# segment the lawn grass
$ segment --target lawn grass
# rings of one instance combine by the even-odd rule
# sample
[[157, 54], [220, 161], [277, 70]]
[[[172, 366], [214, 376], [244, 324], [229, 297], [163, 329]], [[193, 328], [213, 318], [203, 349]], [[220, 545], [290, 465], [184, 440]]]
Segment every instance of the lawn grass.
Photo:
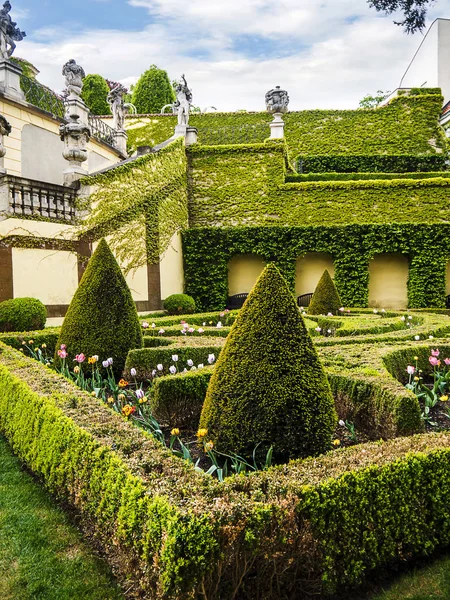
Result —
[[81, 535], [70, 522], [68, 517], [34, 478], [22, 469], [20, 462], [12, 453], [4, 438], [0, 436], [0, 596], [1, 600], [119, 600], [124, 598], [109, 569], [81, 539]]

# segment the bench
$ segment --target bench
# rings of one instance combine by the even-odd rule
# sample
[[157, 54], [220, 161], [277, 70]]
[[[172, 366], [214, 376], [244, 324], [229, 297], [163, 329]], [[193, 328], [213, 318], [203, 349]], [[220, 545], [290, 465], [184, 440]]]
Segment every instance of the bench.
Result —
[[226, 308], [230, 310], [235, 309], [241, 308], [245, 301], [248, 296], [248, 293], [241, 293], [228, 297], [227, 305]]
[[314, 293], [306, 293], [308, 294], [304, 294], [297, 297], [297, 305], [300, 307], [304, 307], [304, 308], [308, 307], [311, 301], [313, 294]]

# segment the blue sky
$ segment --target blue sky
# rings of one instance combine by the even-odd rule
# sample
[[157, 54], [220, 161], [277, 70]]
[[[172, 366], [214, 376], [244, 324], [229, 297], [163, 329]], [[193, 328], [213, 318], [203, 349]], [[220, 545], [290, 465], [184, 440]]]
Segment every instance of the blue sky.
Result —
[[[16, 54], [30, 60], [41, 72], [38, 79], [57, 90], [62, 88], [61, 66], [70, 58], [75, 58], [88, 73], [98, 73], [129, 85], [152, 63], [165, 68], [173, 80], [184, 72], [194, 92], [194, 103], [203, 106], [215, 105], [222, 110], [242, 109], [259, 110], [264, 108], [264, 93], [275, 85], [280, 85], [289, 91], [292, 109], [315, 108], [353, 108], [366, 93], [395, 88], [421, 40], [421, 35], [408, 36], [392, 23], [393, 17], [384, 17], [370, 8], [365, 0], [191, 0], [183, 3], [178, 0], [11, 0], [13, 17], [27, 34], [27, 38], [17, 46]], [[450, 0], [438, 0], [429, 17], [450, 17]]]

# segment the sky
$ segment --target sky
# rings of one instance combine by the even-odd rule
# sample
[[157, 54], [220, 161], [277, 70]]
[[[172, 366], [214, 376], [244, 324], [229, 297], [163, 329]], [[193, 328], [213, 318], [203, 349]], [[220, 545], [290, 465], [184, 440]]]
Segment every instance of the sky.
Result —
[[[184, 73], [194, 96], [193, 103], [203, 109], [212, 105], [221, 111], [238, 110], [265, 110], [264, 93], [278, 84], [289, 92], [291, 110], [334, 108], [356, 108], [361, 98], [378, 90], [392, 90], [396, 88], [424, 35], [408, 35], [393, 23], [395, 16], [384, 16], [369, 7], [366, 0], [169, 0], [12, 0], [11, 16], [27, 34], [25, 40], [17, 44], [15, 55], [30, 60], [40, 71], [38, 80], [59, 92], [65, 85], [61, 73], [62, 65], [72, 57], [89, 73], [97, 73], [130, 86], [152, 63], [167, 70], [170, 79], [177, 79]], [[450, 0], [438, 0], [429, 13], [429, 25], [437, 17], [450, 18]]]

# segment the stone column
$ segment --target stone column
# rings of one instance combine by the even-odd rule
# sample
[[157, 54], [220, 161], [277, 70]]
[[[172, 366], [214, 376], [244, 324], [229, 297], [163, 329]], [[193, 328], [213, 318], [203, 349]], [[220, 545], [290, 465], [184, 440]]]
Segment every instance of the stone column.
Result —
[[22, 68], [16, 64], [6, 59], [0, 59], [0, 91], [8, 97], [14, 100], [25, 102], [26, 100], [25, 95], [20, 86], [20, 77], [22, 73]]
[[88, 157], [86, 146], [90, 138], [90, 128], [84, 123], [79, 121], [80, 115], [76, 113], [70, 115], [65, 123], [60, 126], [60, 135], [61, 139], [64, 143], [63, 157], [69, 162], [69, 167], [63, 171], [64, 179], [64, 185], [68, 186], [72, 184], [88, 173], [82, 166]]
[[270, 139], [280, 139], [284, 138], [284, 128], [285, 124], [282, 118], [282, 113], [273, 113], [273, 121], [269, 124], [270, 128]]
[[127, 142], [128, 136], [125, 130], [124, 129], [120, 129], [116, 131], [115, 130], [114, 141], [114, 145], [117, 149], [122, 155], [127, 156]]
[[185, 141], [185, 145], [188, 146], [197, 143], [198, 136], [198, 132], [197, 128], [189, 126], [188, 126], [186, 130]]
[[11, 132], [12, 128], [10, 123], [6, 119], [3, 115], [0, 115], [0, 176], [5, 174], [7, 172], [4, 168], [4, 157], [6, 153], [6, 149], [3, 144], [3, 139], [5, 135], [8, 136]]

